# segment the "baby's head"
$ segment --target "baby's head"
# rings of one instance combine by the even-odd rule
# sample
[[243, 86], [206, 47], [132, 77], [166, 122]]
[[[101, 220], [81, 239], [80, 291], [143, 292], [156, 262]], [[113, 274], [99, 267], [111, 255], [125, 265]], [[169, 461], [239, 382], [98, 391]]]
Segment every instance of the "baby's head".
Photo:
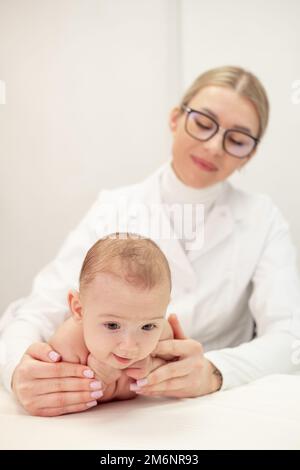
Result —
[[68, 297], [70, 308], [75, 320], [82, 323], [86, 346], [93, 356], [99, 360], [104, 361], [119, 369], [127, 368], [133, 363], [146, 357], [155, 349], [163, 328], [165, 313], [170, 300], [171, 278], [169, 266], [165, 256], [157, 245], [152, 241], [134, 234], [118, 233], [99, 240], [90, 248], [83, 263], [80, 275], [79, 291], [70, 291]]

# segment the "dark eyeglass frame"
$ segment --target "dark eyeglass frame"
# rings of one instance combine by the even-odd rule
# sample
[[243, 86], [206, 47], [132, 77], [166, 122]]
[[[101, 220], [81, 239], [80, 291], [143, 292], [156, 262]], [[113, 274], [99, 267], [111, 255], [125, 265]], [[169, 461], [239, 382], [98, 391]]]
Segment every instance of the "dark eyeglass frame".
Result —
[[[186, 112], [185, 129], [188, 135], [197, 140], [204, 142], [209, 140], [215, 136], [219, 131], [220, 129], [224, 131], [223, 136], [222, 143], [222, 147], [225, 152], [231, 156], [238, 159], [243, 159], [248, 157], [254, 150], [260, 141], [260, 139], [256, 138], [247, 132], [232, 128], [228, 129], [222, 128], [216, 120], [207, 114], [191, 108], [184, 104], [181, 107], [182, 110]], [[235, 132], [240, 133], [249, 137], [254, 141], [254, 146], [252, 150], [247, 155], [239, 157], [229, 152], [228, 151], [225, 146], [225, 141], [226, 137], [229, 132]], [[198, 138], [191, 134], [188, 130], [188, 120], [189, 116], [192, 112], [203, 116], [209, 119], [216, 125], [216, 129], [214, 133], [207, 138], [203, 139]]]

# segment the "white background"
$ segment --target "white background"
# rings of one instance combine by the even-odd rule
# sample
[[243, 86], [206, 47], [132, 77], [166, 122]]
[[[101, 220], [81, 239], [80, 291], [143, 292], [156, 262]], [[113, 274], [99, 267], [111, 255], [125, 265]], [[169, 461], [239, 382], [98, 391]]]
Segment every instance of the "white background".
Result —
[[0, 0], [0, 79], [6, 83], [6, 105], [0, 105], [0, 201], [1, 229], [0, 234], [1, 278], [0, 315], [9, 302], [30, 292], [33, 275], [54, 257], [64, 238], [84, 214], [100, 190], [136, 182], [145, 177], [170, 156], [170, 137], [168, 129], [168, 113], [172, 106], [177, 104], [184, 90], [197, 75], [209, 68], [226, 64], [241, 65], [257, 74], [268, 90], [271, 103], [271, 121], [266, 137], [254, 159], [233, 181], [241, 187], [270, 194], [289, 220], [294, 241], [300, 251], [299, 185], [300, 155], [299, 143], [300, 125], [300, 99], [293, 103], [293, 83], [300, 78], [300, 1], [292, 0], [239, 1], [235, 0], [52, 0]]

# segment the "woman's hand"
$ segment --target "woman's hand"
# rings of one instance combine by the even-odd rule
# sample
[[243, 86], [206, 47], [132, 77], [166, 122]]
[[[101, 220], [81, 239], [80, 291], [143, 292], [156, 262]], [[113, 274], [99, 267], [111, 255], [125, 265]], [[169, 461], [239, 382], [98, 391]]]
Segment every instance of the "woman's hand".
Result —
[[[158, 357], [154, 357], [150, 355], [143, 360], [141, 360], [133, 364], [128, 368], [124, 369], [124, 373], [128, 376], [136, 380], [140, 378], [144, 377], [148, 375], [153, 371], [167, 363], [167, 361], [163, 359]], [[130, 390], [136, 390], [136, 386], [134, 383], [130, 385]]]
[[14, 372], [12, 380], [12, 388], [18, 400], [27, 412], [32, 415], [39, 416], [56, 416], [69, 413], [74, 413], [84, 411], [93, 406], [97, 405], [95, 393], [101, 393], [101, 385], [94, 380], [94, 372], [84, 365], [64, 362], [59, 362], [61, 358], [47, 343], [33, 343], [27, 350]]
[[176, 315], [172, 314], [168, 319], [173, 330], [175, 339], [162, 341], [158, 345], [152, 354], [161, 358], [168, 358], [173, 357], [173, 360], [155, 370], [146, 377], [140, 378], [137, 382], [136, 393], [149, 396], [186, 397], [195, 397], [208, 394], [218, 390], [222, 383], [220, 374], [214, 366], [203, 356], [203, 349], [200, 343], [192, 339], [188, 339], [185, 335], [178, 320]]

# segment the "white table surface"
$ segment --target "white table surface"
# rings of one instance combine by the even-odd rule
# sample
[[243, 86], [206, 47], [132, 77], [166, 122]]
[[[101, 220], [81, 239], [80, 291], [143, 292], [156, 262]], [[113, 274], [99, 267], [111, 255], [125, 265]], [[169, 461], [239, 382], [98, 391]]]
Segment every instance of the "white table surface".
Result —
[[272, 375], [242, 387], [204, 397], [188, 399], [149, 398], [140, 396], [133, 400], [103, 404], [86, 412], [50, 418], [28, 416], [9, 393], [0, 387], [0, 449], [165, 449], [300, 449], [300, 376]]

